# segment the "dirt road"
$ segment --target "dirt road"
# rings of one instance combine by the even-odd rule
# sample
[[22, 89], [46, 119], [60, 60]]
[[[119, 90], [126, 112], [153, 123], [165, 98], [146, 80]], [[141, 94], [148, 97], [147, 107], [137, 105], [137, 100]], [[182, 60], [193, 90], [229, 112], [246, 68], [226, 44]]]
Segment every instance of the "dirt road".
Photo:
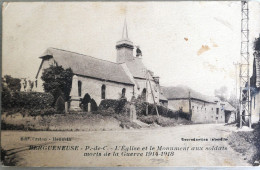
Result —
[[[137, 130], [107, 131], [77, 132], [57, 132], [53, 131], [37, 132], [11, 131], [2, 131], [1, 136], [1, 144], [4, 150], [7, 150], [7, 159], [12, 160], [16, 165], [23, 166], [68, 166], [72, 167], [87, 166], [250, 166], [242, 156], [230, 148], [228, 144], [228, 136], [235, 128], [222, 125], [211, 124], [201, 125], [186, 125], [168, 128], [145, 129]], [[68, 141], [54, 141], [62, 138]], [[63, 150], [60, 150], [62, 146], [69, 146]], [[221, 141], [211, 141], [217, 139]]]

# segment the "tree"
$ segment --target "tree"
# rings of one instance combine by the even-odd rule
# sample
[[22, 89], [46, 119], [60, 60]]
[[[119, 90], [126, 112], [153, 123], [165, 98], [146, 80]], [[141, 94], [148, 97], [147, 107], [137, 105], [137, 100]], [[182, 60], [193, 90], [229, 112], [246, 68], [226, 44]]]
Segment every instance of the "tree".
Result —
[[51, 66], [48, 68], [43, 70], [43, 74], [42, 74], [41, 78], [43, 81], [44, 92], [50, 92], [54, 97], [54, 99], [55, 103], [59, 96], [62, 96], [66, 101], [69, 100], [70, 96], [69, 97], [72, 85], [72, 79], [73, 73], [71, 69], [70, 68], [66, 69], [63, 69], [62, 66]]
[[254, 44], [254, 50], [260, 52], [260, 34], [259, 37], [255, 39]]
[[229, 98], [228, 101], [234, 108], [239, 108], [239, 101], [236, 95], [237, 94], [232, 93]]
[[21, 80], [18, 78], [14, 78], [9, 75], [5, 75], [3, 79], [2, 77], [2, 80], [5, 84], [6, 82], [7, 88], [8, 88], [12, 91], [20, 91], [21, 87]]
[[227, 101], [228, 93], [227, 94], [228, 90], [226, 86], [221, 86], [220, 88], [215, 90], [215, 92], [214, 92], [216, 97], [217, 97], [222, 101]]

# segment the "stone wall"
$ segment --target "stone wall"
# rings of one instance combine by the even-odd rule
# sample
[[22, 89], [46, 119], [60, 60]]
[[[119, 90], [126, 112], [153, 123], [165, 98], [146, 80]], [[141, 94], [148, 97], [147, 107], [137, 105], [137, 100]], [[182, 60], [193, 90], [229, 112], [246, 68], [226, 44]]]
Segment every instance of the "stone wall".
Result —
[[[225, 123], [225, 115], [223, 107], [220, 103], [211, 103], [192, 99], [191, 102], [192, 116], [191, 120], [195, 123]], [[189, 113], [189, 99], [181, 99], [177, 100], [169, 100], [168, 102], [168, 106], [169, 108], [182, 109], [183, 112], [188, 113]]]
[[258, 93], [254, 96], [252, 98], [252, 123], [257, 123], [259, 121], [260, 105], [260, 92]]

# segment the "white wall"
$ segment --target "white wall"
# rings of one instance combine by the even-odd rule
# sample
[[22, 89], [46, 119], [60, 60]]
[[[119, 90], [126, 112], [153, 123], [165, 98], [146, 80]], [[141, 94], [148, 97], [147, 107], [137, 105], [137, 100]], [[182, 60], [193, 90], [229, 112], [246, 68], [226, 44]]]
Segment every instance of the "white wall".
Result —
[[252, 123], [257, 123], [259, 121], [260, 105], [260, 91], [259, 93], [252, 97]]
[[[148, 86], [147, 90], [148, 96], [147, 101], [150, 103], [154, 103], [152, 95], [152, 90], [153, 92], [155, 100], [155, 102], [159, 104], [159, 85], [157, 84], [152, 80], [150, 80], [152, 88], [153, 89], [151, 90], [149, 82], [147, 82], [147, 88]], [[137, 84], [135, 87], [135, 96], [137, 99], [138, 95], [141, 95], [144, 88], [146, 88], [146, 80], [140, 79], [135, 79], [135, 80], [138, 84], [139, 85], [139, 89], [137, 89]]]
[[[225, 115], [224, 110], [220, 104], [221, 103], [210, 103], [192, 99], [191, 102], [192, 116], [191, 120], [195, 123], [224, 123], [225, 121]], [[169, 100], [168, 103], [168, 107], [171, 108], [171, 107], [179, 110], [181, 107], [184, 113], [189, 113], [189, 100], [187, 99], [180, 99], [178, 100]], [[216, 111], [218, 107], [219, 111], [218, 115], [216, 112]]]
[[55, 62], [53, 58], [51, 58], [47, 60], [44, 60], [41, 68], [39, 72], [38, 76], [36, 80], [37, 80], [37, 87], [34, 87], [34, 90], [38, 92], [44, 92], [43, 83], [42, 79], [41, 78], [42, 74], [44, 69], [51, 67], [50, 66], [55, 64]]
[[85, 94], [89, 94], [91, 98], [92, 98], [96, 101], [97, 105], [99, 105], [102, 99], [101, 98], [101, 88], [103, 84], [106, 86], [106, 91], [105, 95], [106, 99], [120, 99], [122, 95], [122, 89], [125, 88], [126, 90], [125, 96], [129, 102], [133, 94], [133, 85], [128, 85], [117, 83], [111, 82], [107, 82], [90, 78], [79, 76], [78, 77], [78, 81], [81, 81], [82, 83], [82, 90], [80, 98], [83, 98]]

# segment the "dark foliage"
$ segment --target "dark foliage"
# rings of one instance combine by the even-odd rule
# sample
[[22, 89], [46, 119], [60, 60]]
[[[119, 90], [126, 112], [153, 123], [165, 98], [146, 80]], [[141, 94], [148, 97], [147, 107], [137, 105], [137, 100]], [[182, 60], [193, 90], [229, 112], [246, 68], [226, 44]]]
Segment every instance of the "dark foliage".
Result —
[[97, 103], [96, 103], [94, 99], [91, 99], [90, 103], [91, 101], [91, 110], [93, 111], [97, 111], [98, 109]]
[[10, 90], [4, 85], [2, 87], [2, 99], [1, 97], [2, 101], [1, 99], [2, 104], [2, 108], [10, 108], [12, 107], [11, 102], [12, 104], [12, 98]]
[[51, 108], [48, 108], [44, 109], [39, 109], [29, 110], [25, 111], [29, 113], [27, 114], [30, 116], [40, 116], [38, 115], [42, 116], [45, 116], [58, 114], [62, 114], [65, 112], [63, 111], [58, 111], [57, 109]]
[[61, 67], [63, 66], [50, 66], [50, 67], [44, 70], [41, 78], [43, 81], [43, 85], [45, 92], [47, 92], [51, 93], [54, 97], [54, 101], [56, 101], [57, 100], [59, 96], [64, 95], [64, 98], [67, 102], [69, 99], [69, 95], [71, 90], [72, 82], [72, 78], [73, 74], [71, 69], [70, 68], [65, 70]]
[[8, 89], [2, 88], [5, 89], [2, 93], [2, 107], [3, 109], [18, 108], [23, 109], [21, 108], [28, 109], [39, 109], [50, 108], [53, 102], [53, 96], [49, 93], [31, 92], [11, 92], [7, 90]]
[[[105, 99], [107, 100], [102, 100], [99, 106], [99, 110], [111, 110], [118, 114], [123, 114], [127, 112], [127, 106], [128, 102], [124, 99], [117, 100], [109, 99]], [[146, 113], [146, 108], [148, 104], [148, 115], [157, 115], [157, 113], [154, 105], [149, 103], [143, 102], [142, 101], [137, 99], [134, 103], [136, 110], [137, 117], [138, 116], [147, 116]], [[160, 116], [161, 116], [178, 119], [179, 115], [179, 111], [173, 111], [163, 106], [159, 105], [157, 105], [157, 108]], [[183, 113], [182, 117], [188, 120], [189, 116], [184, 113]]]
[[91, 101], [91, 98], [89, 94], [87, 94], [89, 93], [85, 94], [81, 102], [81, 107], [83, 110], [84, 111], [88, 111], [88, 103], [92, 102]]
[[184, 113], [186, 112], [179, 111], [179, 117], [182, 118], [186, 119], [187, 120], [191, 120], [191, 115], [188, 113]]
[[256, 161], [259, 161], [260, 157], [260, 123], [256, 124], [253, 124], [252, 127], [255, 130], [251, 131], [246, 131], [232, 132], [229, 137], [229, 145], [236, 151], [244, 155], [248, 161], [248, 162], [252, 164]]
[[259, 37], [255, 39], [254, 44], [254, 49], [255, 51], [259, 51], [260, 53], [260, 35]]
[[126, 106], [127, 102], [126, 99], [121, 99], [117, 100], [111, 99], [104, 99], [106, 100], [102, 100], [99, 106], [99, 110], [110, 110], [108, 109], [115, 111], [113, 112], [118, 114], [121, 113], [125, 113], [126, 111]]
[[[142, 102], [137, 99], [135, 103], [136, 108], [136, 112], [138, 116], [146, 115], [146, 110], [148, 104], [148, 115], [157, 115], [156, 109], [154, 105], [154, 104], [149, 103], [145, 102]], [[167, 108], [163, 106], [159, 105], [157, 105], [157, 107], [159, 115], [166, 117], [175, 118], [176, 120], [179, 116], [179, 112], [178, 111], [174, 111], [170, 110]]]
[[2, 81], [5, 83], [6, 83], [8, 89], [10, 89], [10, 90], [15, 92], [16, 91], [20, 91], [21, 87], [21, 82], [20, 84], [21, 80], [18, 78], [14, 78], [9, 75], [5, 75], [3, 79], [2, 77]]
[[55, 107], [57, 111], [63, 112], [65, 109], [65, 101], [62, 96], [59, 96], [55, 103]]

